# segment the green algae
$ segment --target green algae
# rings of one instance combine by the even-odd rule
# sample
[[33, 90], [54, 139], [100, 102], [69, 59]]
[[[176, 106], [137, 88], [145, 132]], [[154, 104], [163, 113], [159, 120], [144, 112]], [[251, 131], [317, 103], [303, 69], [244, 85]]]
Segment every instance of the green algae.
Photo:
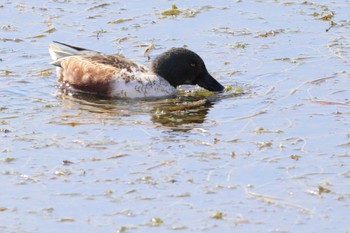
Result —
[[108, 22], [108, 24], [120, 24], [126, 22], [134, 20], [131, 18], [118, 18], [120, 19], [116, 19]]
[[169, 9], [162, 11], [161, 15], [162, 14], [164, 16], [176, 16], [182, 13], [182, 9], [181, 11], [175, 4], [172, 4], [171, 9]]
[[224, 213], [220, 211], [217, 211], [219, 212], [214, 212], [216, 213], [212, 214], [212, 218], [215, 219], [219, 220], [223, 219], [224, 215]]

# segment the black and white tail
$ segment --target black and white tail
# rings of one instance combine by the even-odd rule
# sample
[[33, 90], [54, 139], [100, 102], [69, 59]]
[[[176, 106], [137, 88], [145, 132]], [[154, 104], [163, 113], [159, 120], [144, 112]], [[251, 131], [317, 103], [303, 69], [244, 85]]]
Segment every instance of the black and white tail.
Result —
[[99, 54], [98, 52], [91, 50], [74, 46], [69, 45], [61, 42], [53, 41], [54, 42], [49, 45], [49, 51], [50, 55], [53, 60], [50, 64], [61, 67], [61, 62], [66, 58], [71, 56], [75, 56], [94, 55]]

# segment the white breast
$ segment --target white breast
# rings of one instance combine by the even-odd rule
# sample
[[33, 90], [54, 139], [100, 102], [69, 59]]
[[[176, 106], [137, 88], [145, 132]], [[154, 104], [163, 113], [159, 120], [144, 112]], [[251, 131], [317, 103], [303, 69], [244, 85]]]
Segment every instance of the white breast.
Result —
[[152, 73], [146, 73], [138, 71], [132, 71], [132, 74], [126, 70], [123, 70], [114, 75], [112, 85], [111, 97], [128, 98], [136, 98], [159, 97], [163, 97], [172, 96], [176, 94], [176, 88], [170, 85], [166, 80], [161, 77], [159, 77]]

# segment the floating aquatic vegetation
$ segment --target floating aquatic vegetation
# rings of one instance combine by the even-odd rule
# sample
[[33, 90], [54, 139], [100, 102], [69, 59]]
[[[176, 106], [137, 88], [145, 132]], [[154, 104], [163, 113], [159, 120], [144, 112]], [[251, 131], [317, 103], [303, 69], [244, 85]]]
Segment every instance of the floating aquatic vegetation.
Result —
[[236, 118], [233, 120], [239, 120], [251, 118], [259, 115], [267, 113], [267, 111], [265, 110], [261, 110], [263, 111], [260, 111], [247, 115]]
[[336, 23], [332, 20], [331, 19], [329, 28], [326, 29], [326, 33], [327, 32], [332, 28], [338, 24]]
[[8, 69], [4, 69], [6, 70], [3, 70], [3, 75], [6, 76], [10, 76], [12, 73], [12, 71]]
[[69, 125], [73, 127], [80, 125], [89, 124], [95, 124], [93, 123], [89, 123], [85, 122], [87, 123], [82, 122], [70, 121], [60, 121], [56, 122], [49, 122], [52, 123], [60, 125]]
[[46, 104], [45, 103], [44, 108], [52, 108], [56, 106], [52, 104], [51, 104]]
[[166, 10], [162, 11], [161, 15], [162, 14], [164, 16], [176, 16], [182, 13], [183, 12], [179, 9], [178, 8], [175, 4], [172, 4], [171, 9]]
[[122, 226], [115, 232], [118, 233], [122, 233], [126, 232], [128, 228], [124, 226]]
[[85, 10], [89, 11], [94, 10], [99, 8], [103, 8], [111, 4], [107, 3], [103, 3], [101, 4], [100, 4], [90, 7], [87, 9]]
[[198, 9], [180, 9], [174, 4], [172, 4], [171, 9], [168, 9], [161, 12], [161, 15], [164, 16], [177, 16], [181, 14], [182, 14], [186, 17], [193, 17], [195, 16], [202, 11], [206, 9], [209, 9], [214, 8], [213, 6], [209, 5], [203, 6]]
[[276, 35], [284, 32], [286, 30], [282, 29], [277, 29], [275, 30], [271, 30], [266, 32], [262, 32], [258, 33], [256, 37], [263, 37], [263, 38], [276, 36]]
[[57, 28], [53, 25], [49, 25], [48, 29], [47, 29], [42, 33], [51, 33], [55, 31], [56, 29]]
[[320, 195], [324, 193], [331, 193], [331, 190], [324, 185], [320, 185], [317, 187], [318, 191], [319, 196]]
[[47, 36], [44, 34], [36, 34], [38, 35], [28, 37], [25, 39], [32, 39], [41, 38]]
[[235, 93], [240, 94], [244, 93], [244, 89], [241, 87], [236, 87], [233, 89]]
[[333, 76], [325, 77], [309, 81], [306, 81], [301, 84], [297, 87], [290, 90], [289, 94], [292, 95], [296, 93], [301, 87], [307, 84], [312, 84], [317, 85], [321, 83], [326, 81], [327, 80], [335, 78], [335, 75], [331, 75]]
[[116, 19], [108, 22], [108, 24], [118, 24], [123, 23], [128, 21], [132, 21], [134, 19], [130, 18], [119, 18], [121, 19]]
[[282, 61], [289, 62], [295, 64], [300, 64], [298, 65], [304, 64], [304, 61], [308, 59], [313, 58], [311, 56], [301, 55], [300, 56], [293, 58], [286, 57], [278, 58], [273, 59], [277, 61]]
[[99, 17], [103, 17], [103, 15], [101, 14], [95, 14], [97, 15], [92, 15], [85, 17], [88, 19], [95, 19]]
[[338, 146], [349, 147], [350, 146], [350, 142], [346, 142], [348, 143], [344, 143]]
[[225, 88], [226, 93], [227, 92], [233, 90], [233, 86], [231, 85], [226, 85]]
[[58, 221], [61, 222], [73, 222], [76, 220], [74, 218], [66, 217], [62, 217], [64, 218], [59, 218]]
[[93, 161], [95, 161], [93, 162], [100, 161], [103, 159], [97, 157], [93, 157], [88, 160]]
[[96, 36], [97, 40], [98, 39], [103, 35], [101, 34], [107, 33], [107, 31], [103, 29], [100, 29], [95, 31], [92, 33], [97, 34], [93, 36]]
[[268, 148], [270, 148], [272, 146], [272, 142], [258, 142], [257, 145], [259, 149]]
[[16, 160], [16, 158], [12, 157], [5, 157], [7, 158], [3, 158], [2, 161], [8, 163], [12, 162]]
[[323, 14], [320, 18], [321, 20], [326, 21], [331, 21], [332, 20], [334, 16], [334, 12], [330, 12], [330, 13]]
[[54, 25], [50, 24], [49, 23], [49, 27], [41, 33], [38, 34], [33, 36], [26, 37], [26, 39], [32, 39], [41, 38], [47, 36], [47, 34], [49, 34], [55, 31], [56, 29]]
[[169, 165], [175, 162], [174, 160], [166, 160], [168, 161], [164, 161], [162, 162], [147, 168], [145, 169], [148, 170], [152, 170], [156, 168], [158, 168], [162, 166]]
[[72, 173], [70, 172], [72, 171], [68, 170], [57, 169], [54, 173], [55, 175], [62, 176], [68, 176]]
[[[342, 36], [340, 37], [339, 37], [332, 39], [330, 44], [327, 45], [327, 48], [332, 52], [335, 57], [339, 58], [345, 62], [349, 62], [350, 60], [349, 56], [350, 50], [350, 46], [349, 39], [346, 37]], [[329, 30], [330, 28], [326, 29]], [[339, 26], [341, 26], [340, 24]], [[349, 24], [350, 26], [350, 23]]]
[[155, 185], [158, 183], [150, 176], [144, 176], [140, 178], [137, 180], [150, 185]]
[[292, 154], [291, 156], [290, 154], [290, 158], [296, 161], [298, 161], [301, 157], [301, 156], [296, 154]]
[[149, 44], [148, 45], [144, 51], [144, 56], [147, 56], [151, 51], [151, 50], [155, 48], [155, 44], [152, 42]]
[[184, 192], [179, 194], [174, 195], [170, 195], [170, 197], [182, 198], [191, 197], [191, 194], [188, 192]]
[[250, 35], [253, 33], [247, 29], [234, 29], [227, 27], [217, 27], [219, 28], [214, 28], [213, 31], [216, 32], [220, 33], [227, 34], [234, 36], [243, 36]]
[[151, 219], [151, 225], [154, 226], [159, 226], [163, 224], [164, 222], [161, 218], [157, 217], [155, 217]]
[[4, 25], [6, 26], [2, 26], [1, 29], [5, 31], [17, 31], [17, 29], [10, 25]]
[[323, 197], [322, 194], [327, 194], [332, 192], [330, 188], [328, 188], [329, 184], [327, 183], [323, 184], [318, 185], [316, 190], [312, 189], [313, 190], [306, 190], [306, 193], [311, 194], [317, 196], [321, 198]]
[[7, 42], [22, 42], [25, 40], [18, 38], [0, 38], [0, 41]]
[[243, 72], [239, 70], [235, 70], [233, 71], [227, 72], [226, 75], [233, 76], [239, 74], [240, 74]]
[[62, 163], [62, 165], [66, 166], [69, 165], [74, 164], [74, 163], [68, 160], [63, 160]]
[[247, 190], [246, 193], [250, 196], [262, 201], [262, 202], [266, 203], [273, 204], [283, 207], [284, 206], [288, 206], [293, 207], [302, 211], [306, 213], [312, 213], [313, 211], [301, 205], [291, 202], [279, 197], [261, 194], [250, 191]]
[[52, 75], [52, 72], [53, 68], [49, 68], [41, 70], [40, 70], [35, 73], [39, 75], [39, 76], [43, 76], [43, 77]]
[[222, 213], [224, 212], [219, 211], [215, 213], [212, 215], [212, 218], [220, 220], [223, 219], [224, 214]]
[[123, 43], [122, 42], [127, 40], [129, 38], [127, 37], [122, 37], [120, 38], [116, 38], [115, 41], [117, 44]]
[[109, 189], [108, 189], [104, 191], [104, 194], [107, 196], [111, 196], [113, 194], [113, 190]]
[[319, 99], [315, 98], [310, 100], [312, 101], [310, 102], [318, 103], [322, 105], [339, 105], [343, 106], [350, 107], [350, 102], [342, 102], [338, 101], [324, 100]]
[[246, 48], [249, 44], [244, 42], [238, 42], [228, 45], [232, 48], [238, 49], [242, 49]]
[[241, 87], [233, 87], [233, 86], [229, 84], [230, 85], [226, 85], [225, 88], [225, 92], [228, 93], [232, 92], [232, 97], [236, 97], [241, 95], [244, 94], [244, 89]]
[[120, 153], [119, 153], [118, 154], [107, 157], [107, 159], [116, 159], [121, 158], [127, 156], [128, 156], [128, 154]]
[[215, 95], [215, 93], [202, 88], [193, 90], [190, 91], [180, 90], [179, 93], [180, 96], [193, 97], [207, 97]]
[[301, 4], [304, 5], [313, 6], [318, 8], [320, 10], [318, 11], [314, 11], [311, 15], [315, 18], [319, 20], [326, 21], [330, 21], [331, 25], [330, 26], [326, 31], [329, 31], [332, 27], [336, 25], [336, 24], [333, 20], [335, 13], [335, 12], [330, 10], [328, 6], [325, 4], [315, 2], [311, 2], [305, 1]]
[[268, 130], [262, 127], [259, 127], [254, 130], [252, 131], [257, 134], [270, 133], [281, 133], [284, 131], [280, 130]]
[[185, 9], [184, 11], [184, 15], [187, 17], [193, 17], [197, 15], [199, 13], [206, 9], [210, 9], [214, 8], [214, 7], [210, 5], [205, 5], [207, 6], [203, 6], [198, 9]]
[[316, 2], [305, 1], [300, 4], [310, 6], [317, 7], [324, 12], [329, 11], [329, 7], [325, 4], [320, 3]]

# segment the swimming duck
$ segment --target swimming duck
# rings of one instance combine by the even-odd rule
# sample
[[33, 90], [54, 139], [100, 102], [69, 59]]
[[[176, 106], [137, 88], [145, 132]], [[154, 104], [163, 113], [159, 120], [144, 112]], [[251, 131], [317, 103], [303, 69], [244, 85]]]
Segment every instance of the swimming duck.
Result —
[[176, 93], [176, 87], [180, 85], [198, 85], [210, 91], [222, 92], [225, 88], [209, 74], [201, 57], [192, 51], [184, 48], [173, 48], [157, 56], [151, 64], [150, 68], [119, 55], [109, 55], [55, 41], [50, 45], [49, 51], [53, 61], [51, 64], [58, 67], [57, 71], [58, 81], [62, 84], [84, 92], [92, 93], [100, 96], [124, 98], [138, 98], [174, 96]]

